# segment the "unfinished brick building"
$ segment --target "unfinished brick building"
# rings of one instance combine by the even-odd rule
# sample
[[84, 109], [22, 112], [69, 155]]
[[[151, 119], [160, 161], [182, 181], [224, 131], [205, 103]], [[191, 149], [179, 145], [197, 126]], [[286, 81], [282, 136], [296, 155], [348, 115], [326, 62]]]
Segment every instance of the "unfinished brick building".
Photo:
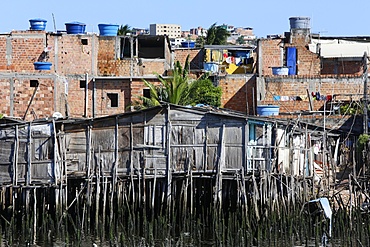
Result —
[[[173, 67], [174, 60], [184, 64], [186, 58], [189, 54], [192, 70], [196, 77], [203, 73], [204, 50], [200, 48], [171, 50], [168, 38], [164, 36], [102, 36], [92, 33], [69, 34], [64, 31], [52, 32], [46, 32], [42, 30], [26, 30], [0, 34], [0, 113], [4, 115], [27, 120], [52, 117], [54, 113], [59, 113], [63, 116], [73, 118], [102, 116], [130, 111], [131, 102], [148, 92], [142, 80], [158, 82], [157, 73], [166, 76], [166, 72]], [[255, 86], [255, 76], [249, 75], [234, 75], [217, 77], [217, 83], [223, 87], [222, 105], [229, 108], [243, 112], [253, 112], [253, 101], [248, 103], [247, 99], [252, 100]], [[50, 69], [42, 70], [35, 67], [35, 62], [44, 62], [51, 63]]]
[[[142, 79], [155, 80], [154, 72], [161, 74], [170, 68], [173, 62], [168, 40], [165, 36], [110, 37], [93, 34], [68, 34], [64, 32], [52, 33], [36, 30], [28, 30], [26, 31], [14, 31], [8, 34], [0, 34], [0, 97], [1, 114], [27, 120], [50, 117], [56, 112], [69, 117], [92, 117], [123, 112], [129, 105], [135, 93], [142, 93], [144, 85]], [[51, 62], [51, 69], [41, 70], [35, 67], [34, 62]]]
[[370, 50], [370, 37], [320, 37], [320, 35], [312, 34], [310, 28], [310, 18], [304, 17], [291, 17], [290, 22], [290, 32], [286, 32], [283, 36], [275, 36], [259, 40], [258, 47], [258, 61], [257, 96], [258, 105], [276, 105], [280, 107], [280, 113], [296, 114], [304, 111], [311, 112], [336, 109], [344, 102], [360, 100], [363, 95], [363, 61], [364, 51]]

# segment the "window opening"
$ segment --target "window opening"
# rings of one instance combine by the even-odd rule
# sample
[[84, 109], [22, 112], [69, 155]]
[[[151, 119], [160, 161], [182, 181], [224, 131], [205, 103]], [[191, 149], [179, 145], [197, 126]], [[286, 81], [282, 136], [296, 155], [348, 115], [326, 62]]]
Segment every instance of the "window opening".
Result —
[[111, 107], [118, 107], [118, 94], [116, 93], [107, 93], [107, 98], [109, 99], [108, 106]]

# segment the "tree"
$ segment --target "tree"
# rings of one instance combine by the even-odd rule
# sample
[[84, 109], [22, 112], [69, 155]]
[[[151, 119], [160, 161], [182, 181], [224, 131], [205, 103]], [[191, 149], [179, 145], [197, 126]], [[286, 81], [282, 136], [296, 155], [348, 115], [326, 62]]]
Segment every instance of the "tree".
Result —
[[217, 107], [221, 106], [221, 101], [222, 89], [219, 87], [214, 86], [212, 82], [209, 78], [202, 78], [200, 79], [195, 81], [190, 89], [189, 96], [186, 103], [190, 105], [192, 105], [203, 104], [212, 106]]
[[203, 47], [205, 42], [205, 40], [203, 36], [198, 36], [196, 39], [196, 45], [199, 47]]
[[184, 105], [189, 94], [192, 83], [189, 79], [188, 75], [189, 73], [189, 55], [186, 59], [184, 69], [181, 65], [179, 61], [176, 62], [174, 68], [171, 72], [170, 78], [166, 79], [160, 75], [156, 74], [157, 77], [160, 82], [160, 85], [155, 85], [143, 79], [144, 84], [149, 87], [150, 93], [150, 98], [141, 96], [139, 98], [141, 102], [134, 102], [134, 108], [139, 109], [160, 105], [161, 102], [166, 102], [179, 105]]
[[200, 78], [200, 79], [192, 81], [189, 77], [189, 69], [190, 65], [189, 60], [189, 56], [187, 56], [184, 67], [177, 61], [171, 73], [170, 78], [166, 79], [157, 74], [157, 77], [160, 82], [159, 85], [151, 83], [143, 79], [143, 81], [150, 91], [150, 97], [139, 96], [139, 101], [135, 101], [133, 104], [134, 108], [138, 110], [140, 109], [157, 106], [161, 104], [161, 102], [166, 102], [179, 105], [189, 105], [204, 104], [217, 107], [221, 105], [221, 88], [214, 86], [210, 79], [206, 76]]
[[117, 33], [117, 35], [125, 35], [132, 32], [132, 30], [130, 26], [126, 24], [127, 25], [121, 25], [118, 30]]
[[227, 44], [227, 38], [228, 36], [229, 38], [230, 34], [223, 25], [216, 26], [216, 23], [215, 23], [211, 25], [207, 32], [206, 40], [206, 44], [209, 45], [223, 45]]
[[239, 36], [236, 41], [236, 43], [242, 45], [240, 44], [245, 44], [246, 43], [244, 39], [244, 36]]

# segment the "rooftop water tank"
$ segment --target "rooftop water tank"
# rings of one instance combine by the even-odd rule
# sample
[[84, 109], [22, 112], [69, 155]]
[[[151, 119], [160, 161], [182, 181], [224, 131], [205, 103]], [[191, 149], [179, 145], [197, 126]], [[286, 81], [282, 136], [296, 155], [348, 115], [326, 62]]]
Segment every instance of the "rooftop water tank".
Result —
[[291, 17], [289, 18], [290, 24], [290, 28], [293, 29], [310, 29], [310, 17]]
[[69, 23], [65, 23], [66, 27], [67, 34], [84, 34], [85, 32], [85, 30], [86, 24], [79, 22], [71, 22]]
[[37, 30], [44, 31], [46, 27], [46, 23], [47, 21], [43, 19], [38, 18], [36, 19], [31, 19], [29, 20], [30, 24], [30, 29], [33, 30]]
[[181, 43], [181, 47], [186, 48], [195, 48], [195, 42], [193, 41], [184, 41], [182, 42]]
[[99, 32], [101, 36], [117, 36], [117, 32], [118, 32], [119, 25], [113, 24], [98, 24]]

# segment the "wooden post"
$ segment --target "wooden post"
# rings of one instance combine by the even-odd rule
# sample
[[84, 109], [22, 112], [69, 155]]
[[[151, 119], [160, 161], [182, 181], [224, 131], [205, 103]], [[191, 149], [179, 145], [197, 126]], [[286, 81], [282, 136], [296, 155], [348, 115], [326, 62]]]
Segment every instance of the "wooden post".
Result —
[[85, 102], [84, 113], [84, 117], [87, 118], [88, 116], [88, 83], [89, 85], [88, 78], [88, 73], [86, 73], [85, 76]]
[[33, 243], [36, 244], [37, 234], [37, 189], [36, 187], [34, 188], [33, 189], [34, 203], [33, 201], [34, 207], [33, 209], [34, 211], [33, 217], [34, 215], [33, 219], [34, 223], [33, 221], [33, 235], [34, 233], [33, 239]]
[[166, 188], [167, 194], [167, 208], [170, 209], [171, 200], [172, 192], [172, 173], [171, 154], [171, 132], [172, 128], [170, 118], [170, 106], [168, 103], [167, 107], [166, 122], [166, 142], [167, 167], [166, 176], [167, 174], [167, 190]]
[[134, 211], [135, 199], [135, 188], [133, 176], [134, 175], [133, 158], [133, 125], [131, 121], [130, 123], [130, 177], [132, 189], [132, 207], [133, 205], [132, 211]]
[[92, 127], [90, 122], [89, 125], [87, 127], [87, 149], [86, 156], [87, 174], [87, 191], [86, 195], [88, 199], [87, 202], [88, 206], [91, 206], [91, 180], [90, 182], [91, 174], [91, 159], [92, 133]]
[[154, 208], [155, 202], [156, 186], [157, 174], [157, 170], [158, 169], [154, 168], [154, 178], [153, 185], [152, 196], [151, 207], [152, 215], [154, 215]]
[[55, 120], [53, 118], [52, 122], [53, 130], [53, 158], [54, 156], [53, 173], [54, 185], [57, 185], [59, 181], [57, 171], [59, 171], [60, 173], [61, 169], [57, 166], [59, 166], [58, 155], [59, 154], [58, 149], [57, 135], [56, 132]]
[[117, 178], [117, 173], [118, 155], [118, 133], [119, 129], [118, 128], [118, 117], [116, 117], [115, 120], [115, 147], [114, 160], [112, 172], [111, 194], [110, 199], [110, 226], [112, 226], [113, 218], [113, 210], [114, 212], [113, 206], [115, 189]]
[[214, 198], [214, 205], [216, 206], [218, 201], [219, 209], [218, 207], [219, 211], [221, 210], [222, 206], [222, 171], [224, 167], [225, 163], [225, 124], [223, 123], [221, 131], [221, 138], [219, 146], [219, 152], [220, 154], [218, 159], [217, 164], [216, 186]]
[[[364, 115], [363, 118], [363, 124], [364, 128], [363, 133], [368, 136], [368, 123], [369, 125], [368, 118], [368, 101], [367, 97], [368, 77], [368, 65], [367, 67], [368, 59], [367, 53], [365, 50], [363, 58], [363, 67], [364, 87], [364, 94], [363, 98], [364, 103], [363, 110]], [[370, 142], [366, 142], [363, 146], [363, 162], [362, 173], [364, 177], [366, 174], [367, 159], [368, 155], [367, 153], [368, 143]]]
[[367, 52], [365, 50], [363, 57], [363, 73], [364, 87], [363, 100], [364, 104], [363, 109], [364, 115], [363, 124], [364, 130], [364, 134], [368, 134], [368, 107], [367, 92], [368, 74], [368, 68], [367, 64], [368, 60]]
[[100, 188], [101, 178], [100, 180], [101, 174], [101, 146], [99, 146], [98, 151], [98, 156], [96, 176], [96, 194], [95, 201], [96, 199], [95, 205], [96, 203], [95, 216], [95, 228], [97, 231], [99, 224], [99, 217], [100, 199]]
[[13, 186], [16, 186], [18, 182], [18, 169], [17, 171], [18, 158], [19, 140], [19, 136], [18, 125], [16, 125], [15, 128], [15, 138], [14, 142], [13, 165], [13, 176], [12, 178], [13, 182]]
[[32, 137], [31, 126], [31, 122], [29, 122], [28, 125], [28, 134], [27, 151], [27, 161], [26, 178], [26, 185], [29, 186], [31, 182], [31, 172], [32, 154]]
[[16, 206], [16, 196], [18, 192], [18, 189], [15, 189], [14, 186], [17, 186], [18, 184], [18, 168], [17, 170], [18, 162], [18, 158], [19, 140], [19, 136], [18, 125], [16, 125], [15, 127], [15, 131], [14, 150], [13, 163], [13, 192], [12, 196], [13, 206], [12, 213], [13, 217], [14, 217]]

